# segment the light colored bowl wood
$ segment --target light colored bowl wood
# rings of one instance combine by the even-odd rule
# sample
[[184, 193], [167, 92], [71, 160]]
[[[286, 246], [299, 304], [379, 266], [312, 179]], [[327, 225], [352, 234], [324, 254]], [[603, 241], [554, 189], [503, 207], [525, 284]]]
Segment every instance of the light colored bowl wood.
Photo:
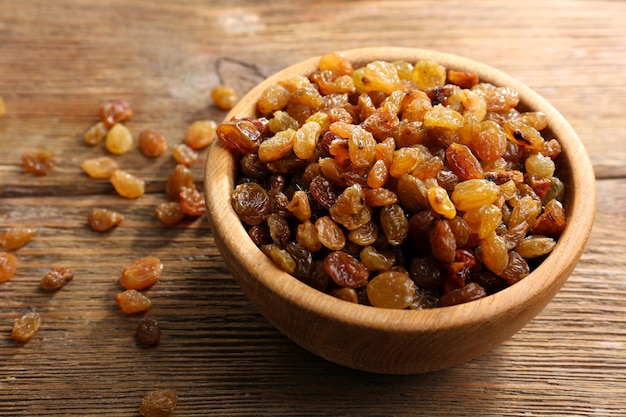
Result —
[[[474, 358], [511, 337], [541, 311], [567, 280], [581, 256], [592, 227], [595, 210], [595, 180], [591, 164], [581, 141], [566, 120], [546, 101], [522, 83], [491, 67], [462, 57], [428, 50], [389, 47], [359, 49], [340, 52], [358, 67], [374, 60], [405, 60], [413, 63], [426, 58], [432, 58], [448, 68], [474, 72], [483, 80], [499, 86], [509, 86], [520, 92], [521, 102], [528, 110], [544, 112], [548, 116], [550, 130], [561, 142], [563, 150], [558, 163], [559, 175], [566, 185], [566, 208], [568, 224], [551, 255], [525, 279], [502, 291], [482, 299], [456, 306], [420, 311], [383, 309], [349, 303], [319, 292], [280, 270], [253, 244], [231, 206], [230, 197], [234, 186], [236, 162], [232, 154], [216, 140], [208, 154], [204, 183], [208, 215], [216, 244], [223, 256], [224, 261], [245, 294], [268, 320], [293, 341], [317, 355], [347, 367], [378, 373], [397, 374], [421, 373], [446, 368]], [[242, 98], [226, 119], [236, 116], [256, 116], [256, 99], [266, 87], [291, 74], [309, 74], [316, 69], [319, 58], [312, 58], [285, 69], [263, 81]]]

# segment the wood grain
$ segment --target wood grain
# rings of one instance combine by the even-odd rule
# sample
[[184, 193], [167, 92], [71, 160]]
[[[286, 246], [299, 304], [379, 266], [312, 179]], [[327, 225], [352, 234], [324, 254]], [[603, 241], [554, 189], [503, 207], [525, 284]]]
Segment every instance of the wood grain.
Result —
[[[623, 143], [626, 86], [620, 81], [626, 69], [626, 2], [605, 0], [499, 2], [486, 0], [420, 1], [212, 1], [175, 0], [166, 2], [107, 0], [95, 3], [87, 0], [0, 0], [0, 94], [6, 103], [6, 114], [0, 121], [0, 229], [21, 223], [38, 227], [37, 237], [17, 252], [21, 267], [12, 281], [0, 285], [0, 416], [56, 416], [137, 415], [138, 402], [147, 391], [160, 386], [177, 390], [181, 399], [174, 415], [257, 415], [592, 416], [623, 416], [626, 409], [626, 245], [621, 232], [626, 229], [626, 148]], [[206, 220], [200, 219], [166, 230], [152, 217], [155, 204], [166, 199], [162, 192], [172, 159], [148, 160], [135, 151], [119, 158], [120, 164], [147, 180], [149, 194], [134, 202], [117, 197], [108, 183], [88, 179], [79, 169], [80, 161], [105, 151], [83, 145], [81, 135], [97, 118], [97, 105], [106, 98], [121, 97], [132, 103], [136, 116], [127, 124], [134, 134], [147, 127], [163, 132], [171, 146], [180, 142], [187, 126], [194, 120], [225, 116], [211, 104], [209, 89], [225, 80], [243, 94], [257, 81], [297, 61], [333, 50], [384, 45], [430, 48], [467, 56], [505, 71], [539, 92], [569, 120], [588, 149], [598, 181], [598, 211], [593, 232], [580, 263], [559, 294], [535, 320], [497, 349], [477, 359], [448, 370], [419, 376], [393, 377], [365, 374], [330, 364], [295, 346], [264, 320], [238, 289], [216, 250]], [[156, 349], [137, 349], [132, 336], [139, 318], [122, 316], [113, 301], [118, 273], [128, 260], [147, 254], [161, 257], [165, 265], [164, 277], [149, 293], [155, 306], [147, 315], [161, 320], [163, 339]], [[36, 178], [23, 172], [19, 160], [24, 149], [42, 144], [56, 148], [59, 163], [51, 175]], [[13, 318], [32, 308], [45, 318], [40, 333], [26, 345], [16, 345], [8, 339]], [[103, 236], [85, 226], [86, 212], [93, 206], [117, 208], [127, 217], [121, 227]], [[71, 266], [77, 278], [56, 294], [38, 291], [38, 280], [51, 266]], [[201, 163], [192, 168], [198, 183], [203, 179]]]

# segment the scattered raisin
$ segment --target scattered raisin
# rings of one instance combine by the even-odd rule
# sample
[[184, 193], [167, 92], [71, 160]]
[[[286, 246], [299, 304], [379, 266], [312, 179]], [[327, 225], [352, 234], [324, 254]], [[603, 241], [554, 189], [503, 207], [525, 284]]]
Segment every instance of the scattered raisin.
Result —
[[125, 126], [123, 124], [117, 123], [110, 128], [106, 135], [105, 146], [110, 153], [117, 155], [121, 155], [130, 151], [134, 144], [134, 139], [129, 129]]
[[178, 401], [178, 396], [174, 391], [168, 390], [155, 390], [145, 395], [140, 404], [139, 410], [142, 416], [147, 417], [168, 417], [176, 406]]
[[116, 171], [120, 168], [118, 162], [111, 158], [107, 156], [85, 159], [81, 164], [81, 168], [86, 172], [89, 177], [96, 179], [109, 179], [113, 174]]
[[152, 307], [152, 303], [150, 299], [138, 291], [134, 289], [129, 289], [125, 291], [117, 294], [116, 293], [115, 300], [122, 311], [126, 314], [134, 314], [147, 311]]
[[7, 250], [14, 250], [19, 248], [27, 244], [32, 239], [36, 232], [34, 228], [23, 227], [19, 226], [15, 226], [10, 228], [1, 234], [0, 235], [0, 247], [1, 247]]
[[141, 258], [131, 262], [124, 267], [119, 280], [120, 285], [124, 288], [128, 290], [132, 289], [139, 290], [147, 288], [155, 284], [160, 277], [163, 269], [163, 265], [159, 259], [152, 256]]
[[6, 252], [0, 252], [0, 283], [10, 280], [13, 276], [17, 268], [17, 258], [13, 254]]
[[38, 312], [30, 311], [32, 312], [27, 313], [20, 317], [15, 319], [13, 328], [12, 329], [12, 336], [13, 340], [20, 342], [26, 342], [30, 340], [35, 335], [39, 328], [41, 324], [41, 318]]
[[183, 211], [179, 202], [169, 201], [171, 202], [163, 202], [158, 204], [155, 210], [155, 214], [158, 219], [162, 223], [167, 226], [172, 226], [184, 219], [185, 215]]
[[204, 197], [204, 195], [194, 187], [183, 187], [179, 195], [179, 204], [182, 212], [190, 216], [197, 217], [204, 215], [206, 211], [206, 207]]
[[46, 175], [50, 172], [56, 163], [56, 160], [53, 152], [45, 148], [36, 148], [32, 149], [29, 149], [23, 152], [22, 157], [22, 164], [25, 170], [30, 173], [41, 176]]
[[192, 123], [188, 128], [184, 137], [184, 143], [192, 149], [197, 150], [204, 148], [211, 144], [215, 137], [217, 125], [214, 121], [208, 120], [203, 120]]
[[160, 338], [161, 334], [161, 328], [159, 322], [155, 319], [147, 318], [143, 318], [139, 323], [136, 330], [136, 340], [138, 345], [143, 346], [153, 346], [159, 343]]
[[193, 165], [197, 161], [199, 156], [197, 152], [187, 145], [183, 143], [175, 145], [172, 150], [172, 155], [175, 161], [179, 164], [189, 167]]
[[120, 225], [124, 219], [124, 217], [121, 213], [111, 210], [100, 208], [94, 208], [89, 211], [88, 217], [88, 224], [94, 231], [103, 232], [107, 231], [111, 229], [116, 226]]
[[118, 194], [123, 197], [131, 199], [137, 198], [143, 195], [145, 191], [145, 182], [139, 178], [125, 171], [117, 169], [119, 170], [114, 171], [110, 178], [112, 184]]
[[117, 123], [130, 119], [133, 115], [133, 111], [128, 103], [121, 99], [113, 99], [105, 102], [100, 105], [99, 112], [102, 122], [106, 127], [110, 128]]
[[44, 275], [40, 283], [41, 288], [47, 291], [55, 291], [59, 289], [74, 278], [73, 272], [68, 268], [55, 268]]
[[231, 88], [227, 86], [223, 85], [219, 85], [211, 90], [211, 97], [219, 109], [224, 110], [228, 110], [232, 109], [239, 99], [237, 93]]
[[138, 145], [141, 153], [147, 157], [154, 158], [159, 156], [166, 152], [167, 148], [167, 143], [164, 137], [159, 133], [155, 131], [150, 129], [146, 129], [141, 131], [138, 138]]

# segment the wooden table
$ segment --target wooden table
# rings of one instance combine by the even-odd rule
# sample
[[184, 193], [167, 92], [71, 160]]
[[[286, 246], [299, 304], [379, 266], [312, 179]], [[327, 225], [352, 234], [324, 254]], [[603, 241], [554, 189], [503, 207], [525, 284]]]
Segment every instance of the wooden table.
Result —
[[[35, 240], [15, 252], [20, 266], [13, 280], [0, 285], [0, 416], [136, 416], [141, 397], [155, 388], [174, 389], [180, 396], [174, 416], [238, 415], [361, 416], [626, 416], [626, 172], [626, 51], [626, 2], [605, 0], [448, 1], [211, 1], [178, 0], [166, 2], [115, 0], [0, 0], [0, 93], [6, 104], [6, 115], [0, 121], [0, 230], [17, 225], [37, 227]], [[590, 242], [575, 272], [550, 305], [521, 332], [489, 353], [458, 367], [430, 374], [409, 376], [370, 375], [340, 367], [315, 357], [292, 343], [265, 321], [235, 285], [215, 247], [205, 219], [189, 220], [169, 229], [161, 225], [153, 214], [156, 205], [165, 200], [164, 183], [175, 163], [169, 155], [151, 161], [135, 150], [117, 158], [122, 167], [146, 180], [147, 193], [136, 201], [118, 197], [108, 182], [89, 179], [78, 166], [85, 158], [106, 155], [104, 148], [84, 145], [81, 134], [97, 120], [98, 104], [109, 98], [123, 98], [131, 103], [136, 115], [127, 125], [135, 135], [148, 127], [163, 133], [171, 146], [181, 142], [186, 128], [197, 119], [221, 120], [225, 113], [214, 108], [209, 92], [218, 83], [230, 84], [242, 94], [262, 78], [296, 61], [330, 51], [380, 45], [428, 48], [464, 55], [504, 70], [538, 91], [562, 112], [583, 139], [596, 171], [598, 191], [598, 214]], [[122, 315], [114, 300], [119, 273], [127, 262], [148, 255], [158, 256], [166, 266], [161, 280], [148, 293], [155, 306], [145, 315], [160, 320], [163, 332], [159, 347], [144, 350], [135, 344], [134, 333], [140, 317]], [[22, 170], [21, 152], [42, 144], [57, 151], [57, 165], [48, 176], [37, 177]], [[44, 319], [39, 332], [28, 344], [16, 344], [9, 338], [14, 319], [31, 309], [38, 311]], [[120, 227], [102, 235], [86, 226], [87, 212], [95, 206], [121, 211], [126, 218]], [[38, 290], [39, 279], [52, 267], [71, 267], [76, 278], [54, 295]], [[202, 162], [191, 169], [198, 184], [202, 179]]]

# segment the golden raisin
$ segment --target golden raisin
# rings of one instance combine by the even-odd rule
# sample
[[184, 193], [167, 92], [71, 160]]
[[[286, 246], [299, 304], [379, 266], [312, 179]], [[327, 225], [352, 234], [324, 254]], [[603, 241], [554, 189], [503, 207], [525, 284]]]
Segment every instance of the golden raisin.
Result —
[[32, 238], [35, 235], [36, 231], [34, 228], [23, 227], [19, 226], [15, 226], [10, 228], [1, 234], [0, 235], [0, 247], [1, 247], [7, 250], [14, 250], [19, 248], [27, 244]]
[[133, 111], [128, 103], [121, 99], [113, 99], [105, 102], [100, 105], [99, 112], [102, 122], [108, 129], [117, 123], [130, 119], [133, 115]]
[[147, 311], [152, 307], [152, 303], [150, 299], [138, 291], [134, 289], [130, 289], [120, 293], [116, 294], [115, 299], [116, 302], [122, 311], [126, 314], [134, 314]]
[[88, 215], [88, 224], [94, 231], [103, 232], [107, 231], [120, 224], [121, 224], [124, 219], [124, 217], [121, 213], [111, 210], [100, 208], [93, 208]]
[[0, 283], [5, 282], [11, 279], [15, 273], [17, 266], [17, 258], [13, 254], [6, 252], [0, 252]]
[[142, 400], [139, 409], [142, 416], [147, 417], [168, 417], [177, 405], [178, 397], [174, 391], [170, 390], [157, 390], [147, 393]]
[[125, 171], [117, 169], [119, 170], [114, 171], [110, 178], [112, 184], [118, 194], [123, 197], [131, 199], [137, 198], [143, 195], [145, 191], [145, 182], [139, 178]]
[[40, 148], [29, 149], [23, 152], [22, 157], [22, 164], [25, 170], [30, 173], [41, 176], [46, 175], [50, 172], [56, 163], [56, 160], [53, 152], [47, 149], [39, 147]]
[[128, 263], [124, 268], [119, 279], [120, 285], [127, 290], [130, 289], [140, 290], [154, 285], [159, 279], [163, 269], [163, 265], [159, 259], [153, 256], [149, 256], [147, 257], [141, 258]]
[[232, 88], [225, 85], [221, 85], [214, 87], [211, 91], [211, 97], [219, 109], [223, 110], [228, 110], [232, 109], [239, 99], [237, 94]]
[[166, 192], [170, 199], [177, 201], [179, 200], [181, 191], [186, 187], [191, 188], [195, 188], [195, 184], [193, 179], [192, 174], [189, 168], [182, 164], [177, 164], [168, 177], [166, 184]]
[[106, 135], [105, 146], [110, 153], [117, 155], [121, 155], [130, 151], [134, 144], [134, 140], [130, 131], [124, 124], [117, 123], [110, 128]]
[[182, 211], [180, 203], [173, 201], [168, 202], [163, 202], [158, 204], [155, 210], [155, 214], [158, 219], [162, 223], [167, 226], [172, 226], [176, 224], [181, 221], [185, 217], [185, 213]]
[[181, 164], [189, 167], [193, 165], [197, 160], [199, 156], [197, 152], [184, 143], [180, 143], [182, 144], [175, 145], [172, 150], [172, 155], [177, 164]]
[[138, 139], [138, 145], [141, 153], [147, 157], [154, 158], [159, 156], [163, 154], [167, 149], [167, 143], [164, 137], [159, 133], [154, 130], [150, 129], [140, 131]]
[[407, 274], [401, 272], [391, 271], [386, 271], [373, 278], [367, 285], [367, 293], [368, 299], [373, 306], [377, 307], [397, 309], [404, 309], [413, 301], [415, 290], [414, 283]]
[[95, 146], [99, 144], [103, 141], [106, 136], [108, 129], [104, 123], [100, 121], [89, 127], [87, 131], [84, 133], [83, 138], [86, 143], [91, 146]]
[[214, 121], [208, 120], [202, 120], [192, 123], [188, 128], [184, 137], [184, 143], [192, 149], [197, 150], [204, 148], [210, 145], [214, 139], [216, 132], [217, 125]]
[[205, 214], [206, 210], [204, 195], [194, 187], [183, 187], [180, 193], [179, 198], [179, 204], [183, 213], [192, 216], [197, 217], [201, 216]]
[[89, 177], [96, 179], [109, 179], [115, 171], [116, 171], [120, 168], [118, 162], [111, 158], [106, 156], [101, 157], [97, 157], [84, 160], [81, 164], [81, 168], [86, 172]]
[[38, 330], [41, 324], [41, 318], [38, 312], [30, 311], [32, 312], [27, 313], [20, 317], [15, 319], [13, 328], [12, 329], [12, 336], [13, 340], [20, 342], [26, 342], [33, 338]]

